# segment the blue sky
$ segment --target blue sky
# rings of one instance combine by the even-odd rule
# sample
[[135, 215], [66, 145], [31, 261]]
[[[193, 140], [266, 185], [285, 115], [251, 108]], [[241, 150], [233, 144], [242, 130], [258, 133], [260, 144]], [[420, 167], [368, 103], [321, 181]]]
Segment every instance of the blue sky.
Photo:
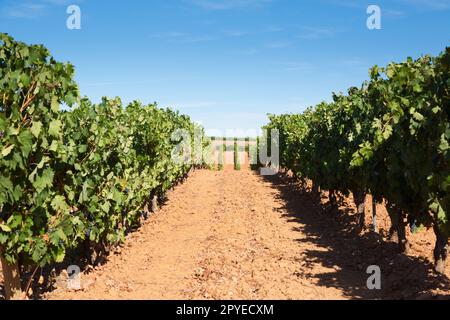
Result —
[[[402, 61], [408, 56], [417, 57], [424, 54], [437, 54], [450, 44], [450, 0], [391, 0], [387, 1], [317, 0], [132, 0], [128, 1], [86, 0], [0, 0], [0, 32], [6, 32], [23, 42], [45, 44], [59, 61], [69, 61], [75, 65], [81, 92], [96, 102], [103, 96], [120, 96], [125, 103], [137, 99], [146, 103], [157, 101], [160, 106], [170, 106], [190, 115], [210, 130], [243, 129], [256, 129], [265, 123], [267, 113], [300, 112], [309, 106], [330, 99], [332, 92], [345, 91], [348, 87], [361, 84], [368, 76], [368, 70], [373, 64], [385, 65], [391, 61]], [[82, 14], [82, 30], [68, 30], [66, 26], [66, 7], [71, 4], [79, 4]], [[367, 15], [366, 10], [369, 4], [379, 5], [382, 11], [382, 30], [368, 30], [366, 26]]]

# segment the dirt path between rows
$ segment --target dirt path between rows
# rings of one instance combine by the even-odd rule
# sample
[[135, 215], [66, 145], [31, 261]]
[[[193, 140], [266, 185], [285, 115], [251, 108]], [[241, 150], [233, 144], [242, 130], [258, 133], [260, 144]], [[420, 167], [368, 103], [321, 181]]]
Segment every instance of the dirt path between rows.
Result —
[[[167, 203], [138, 231], [129, 236], [123, 249], [109, 257], [107, 263], [81, 276], [83, 291], [68, 291], [61, 287], [44, 297], [48, 299], [361, 299], [430, 297], [437, 294], [441, 297], [450, 296], [448, 277], [437, 277], [432, 273], [429, 261], [417, 257], [395, 254], [394, 244], [370, 237], [356, 238], [341, 222], [321, 212], [319, 207], [306, 195], [299, 192], [294, 184], [280, 177], [264, 178], [249, 170], [235, 171], [228, 169], [222, 172], [203, 170], [195, 171], [184, 184], [177, 187], [169, 196]], [[368, 290], [366, 286], [366, 266], [379, 263], [383, 272], [383, 289], [379, 291]]]

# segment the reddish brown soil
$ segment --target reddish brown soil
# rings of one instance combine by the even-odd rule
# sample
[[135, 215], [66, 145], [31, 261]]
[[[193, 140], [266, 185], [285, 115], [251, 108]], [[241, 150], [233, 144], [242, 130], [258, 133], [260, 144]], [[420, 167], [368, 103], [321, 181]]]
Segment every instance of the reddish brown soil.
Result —
[[[203, 170], [194, 172], [186, 182], [175, 189], [162, 209], [150, 218], [141, 229], [129, 236], [125, 246], [109, 257], [107, 263], [82, 274], [82, 291], [67, 291], [61, 283], [58, 289], [44, 296], [48, 299], [385, 299], [450, 298], [449, 264], [446, 276], [436, 276], [432, 270], [431, 255], [434, 239], [430, 230], [408, 236], [413, 245], [411, 255], [398, 254], [395, 243], [369, 232], [358, 234], [354, 231], [355, 218], [353, 205], [348, 200], [342, 207], [340, 216], [326, 211], [325, 197], [321, 204], [289, 178], [278, 176], [264, 178], [249, 170], [235, 171], [228, 168], [220, 172]], [[366, 287], [368, 265], [380, 265], [382, 273], [382, 290], [372, 291]], [[382, 235], [390, 228], [384, 208], [379, 207], [379, 217]]]

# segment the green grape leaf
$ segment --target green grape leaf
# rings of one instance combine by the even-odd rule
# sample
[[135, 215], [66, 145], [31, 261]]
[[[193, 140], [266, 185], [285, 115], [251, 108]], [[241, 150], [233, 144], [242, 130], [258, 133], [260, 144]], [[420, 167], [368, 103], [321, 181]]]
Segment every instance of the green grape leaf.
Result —
[[65, 212], [69, 211], [69, 207], [66, 202], [65, 199], [65, 197], [58, 195], [59, 196], [55, 196], [51, 203], [52, 208], [56, 211]]
[[42, 128], [42, 123], [39, 121], [34, 121], [32, 126], [30, 130], [34, 137], [38, 138]]
[[59, 112], [60, 108], [60, 103], [59, 105], [58, 97], [54, 96], [53, 95], [51, 102], [51, 110], [56, 113]]
[[12, 230], [9, 226], [2, 223], [0, 223], [0, 229], [5, 232], [11, 232]]
[[61, 133], [61, 130], [62, 124], [60, 120], [53, 120], [52, 122], [51, 120], [49, 127], [49, 132], [48, 130], [49, 135], [53, 136], [54, 137], [59, 137]]
[[25, 130], [21, 132], [18, 137], [18, 140], [22, 148], [21, 149], [22, 153], [24, 157], [28, 157], [29, 153], [31, 152], [32, 146], [32, 134], [30, 131], [26, 130]]
[[9, 155], [15, 146], [14, 144], [12, 145], [11, 145], [7, 147], [2, 149], [1, 153], [3, 157], [5, 157]]
[[49, 188], [53, 185], [54, 171], [50, 168], [48, 168], [43, 171], [42, 175], [38, 175], [33, 183], [32, 183], [37, 192], [42, 192], [45, 188]]

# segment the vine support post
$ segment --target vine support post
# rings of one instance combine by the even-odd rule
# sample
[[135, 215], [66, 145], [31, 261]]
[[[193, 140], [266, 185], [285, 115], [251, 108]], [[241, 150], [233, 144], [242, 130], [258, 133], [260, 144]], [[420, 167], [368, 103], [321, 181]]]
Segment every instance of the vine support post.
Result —
[[333, 189], [332, 188], [329, 192], [329, 199], [331, 211], [334, 213], [337, 213], [339, 209], [338, 203], [337, 202], [337, 198], [336, 191]]
[[373, 195], [372, 204], [372, 228], [373, 232], [378, 233], [377, 218], [377, 207], [376, 209], [377, 202], [375, 197]]
[[404, 220], [404, 215], [402, 210], [398, 210], [397, 215], [397, 220], [398, 218], [397, 225], [397, 232], [399, 248], [401, 253], [405, 253], [408, 254], [409, 252], [410, 245], [406, 237], [406, 224]]
[[387, 202], [387, 209], [391, 219], [392, 226], [390, 232], [391, 236], [396, 234], [400, 252], [408, 254], [410, 247], [410, 245], [406, 237], [406, 225], [404, 217], [405, 217], [405, 213], [400, 209], [399, 209], [397, 205]]
[[157, 195], [155, 195], [152, 197], [151, 204], [151, 210], [154, 214], [155, 213], [159, 210], [158, 202], [158, 198]]
[[448, 254], [449, 247], [448, 244], [448, 236], [444, 235], [444, 233], [442, 232], [437, 224], [436, 223], [433, 227], [436, 235], [436, 242], [434, 251], [435, 267], [435, 271], [441, 274], [444, 274], [445, 270], [445, 265]]
[[318, 184], [313, 181], [312, 184], [312, 192], [314, 196], [318, 196], [320, 192], [320, 188]]
[[[0, 260], [1, 260], [2, 268], [4, 279], [4, 286], [5, 296], [6, 300], [18, 300], [22, 298], [23, 294], [21, 288], [20, 275], [20, 271], [19, 267], [18, 262], [11, 264], [7, 262], [5, 258], [1, 257]], [[0, 252], [1, 255], [1, 249]]]
[[366, 197], [365, 193], [358, 190], [353, 192], [354, 200], [355, 204], [357, 208], [358, 223], [359, 227], [362, 231], [365, 225], [365, 203]]

